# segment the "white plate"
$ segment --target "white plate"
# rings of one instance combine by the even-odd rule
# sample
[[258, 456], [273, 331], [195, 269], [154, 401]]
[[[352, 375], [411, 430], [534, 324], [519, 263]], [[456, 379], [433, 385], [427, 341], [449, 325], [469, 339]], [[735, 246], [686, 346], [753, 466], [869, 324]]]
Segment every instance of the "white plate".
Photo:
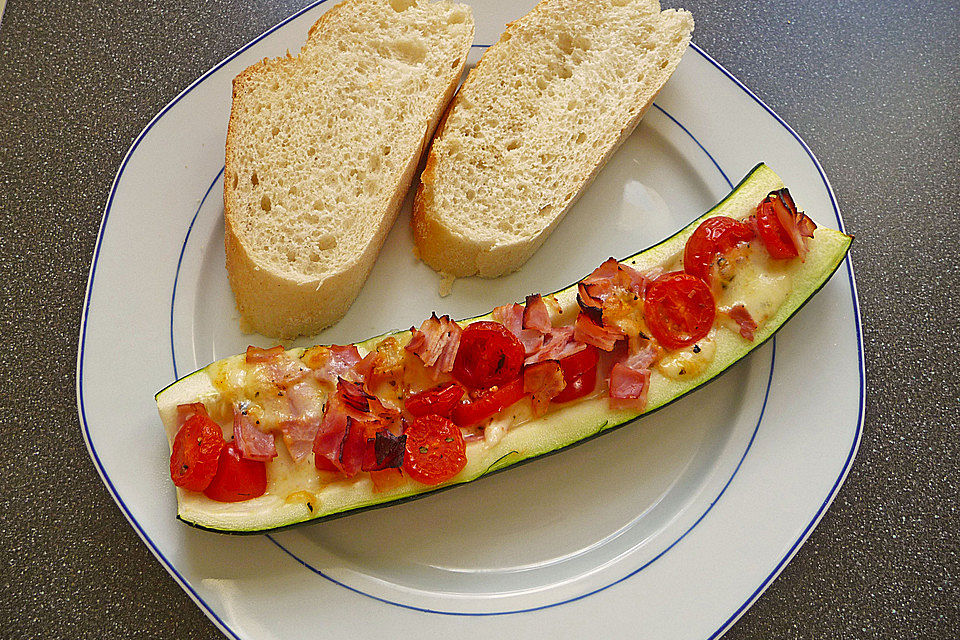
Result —
[[[309, 6], [225, 60], [185, 90], [146, 127], [123, 161], [109, 197], [91, 269], [79, 345], [77, 391], [82, 428], [93, 460], [126, 517], [168, 571], [224, 633], [235, 638], [387, 638], [404, 628], [424, 637], [585, 637], [714, 638], [726, 630], [760, 594], [808, 536], [841, 485], [857, 449], [864, 396], [861, 340], [854, 282], [849, 261], [778, 337], [710, 386], [657, 414], [568, 451], [420, 501], [264, 536], [231, 537], [194, 530], [175, 520], [175, 495], [168, 475], [167, 446], [152, 394], [184, 374], [254, 343], [266, 347], [272, 341], [240, 333], [223, 265], [222, 180], [223, 151], [232, 77], [256, 60], [299, 48], [308, 28], [332, 3]], [[821, 168], [802, 140], [748, 90], [702, 51], [693, 46], [641, 125], [543, 247], [518, 273], [496, 281], [462, 280], [441, 300], [435, 273], [413, 259], [408, 206], [395, 226], [362, 293], [344, 320], [316, 340], [341, 344], [419, 322], [434, 309], [466, 318], [534, 291], [553, 291], [583, 276], [608, 256], [624, 257], [668, 235], [708, 208], [760, 160], [778, 171], [800, 204], [821, 224], [843, 227], [835, 200]], [[503, 24], [526, 11], [505, 3], [475, 8], [478, 44], [496, 41]]]

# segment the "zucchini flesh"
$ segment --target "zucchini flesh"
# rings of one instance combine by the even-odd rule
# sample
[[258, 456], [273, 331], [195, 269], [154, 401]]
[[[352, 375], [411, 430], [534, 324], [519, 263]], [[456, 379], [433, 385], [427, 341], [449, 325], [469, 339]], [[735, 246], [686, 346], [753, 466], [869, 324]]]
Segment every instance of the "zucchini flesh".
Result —
[[[805, 260], [792, 273], [792, 288], [778, 310], [760, 326], [751, 342], [728, 330], [717, 330], [715, 355], [702, 374], [688, 380], [673, 380], [653, 372], [645, 409], [610, 409], [605, 394], [560, 407], [544, 416], [509, 429], [498, 443], [489, 446], [484, 440], [467, 444], [467, 466], [451, 480], [438, 486], [426, 486], [409, 479], [390, 489], [377, 493], [368, 476], [329, 483], [310, 493], [296, 490], [298, 478], [308, 484], [311, 474], [316, 474], [310, 457], [297, 465], [288, 464], [293, 470], [263, 496], [243, 502], [221, 503], [206, 498], [203, 494], [177, 488], [178, 518], [192, 526], [224, 533], [245, 534], [266, 532], [304, 523], [333, 518], [366, 509], [398, 503], [473, 480], [493, 472], [571, 446], [665, 406], [705, 384], [765, 342], [823, 286], [845, 258], [853, 237], [828, 228], [818, 227]], [[744, 219], [769, 192], [784, 187], [779, 177], [765, 165], [759, 164], [716, 206], [669, 238], [621, 262], [642, 271], [677, 259], [690, 235], [705, 218], [721, 215]], [[171, 447], [177, 428], [177, 405], [200, 401], [215, 406], [220, 396], [210, 377], [220, 363], [214, 363], [173, 383], [155, 396]], [[551, 295], [571, 322], [577, 310], [576, 283]], [[384, 336], [379, 336], [357, 344], [362, 352], [373, 348]], [[284, 464], [282, 460], [268, 463], [268, 477], [273, 464]], [[298, 356], [304, 349], [292, 349], [291, 353]], [[487, 318], [483, 316], [462, 323]]]

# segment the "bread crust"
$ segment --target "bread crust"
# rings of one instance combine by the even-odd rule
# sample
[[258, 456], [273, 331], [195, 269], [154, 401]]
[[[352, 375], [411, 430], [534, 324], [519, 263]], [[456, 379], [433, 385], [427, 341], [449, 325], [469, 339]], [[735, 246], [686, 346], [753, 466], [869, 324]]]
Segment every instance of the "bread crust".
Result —
[[[671, 75], [690, 39], [688, 30], [678, 47], [678, 53], [652, 82], [659, 82], [659, 86], [645, 102], [633, 106], [629, 117], [619, 123], [619, 128], [607, 131], [603, 154], [577, 181], [563, 188], [570, 195], [552, 206], [552, 218], [546, 226], [534, 235], [509, 241], [493, 240], [472, 234], [452, 219], [451, 212], [443, 209], [435, 195], [441, 187], [440, 165], [447, 159], [438, 151], [438, 142], [443, 139], [447, 127], [439, 127], [430, 150], [414, 203], [412, 225], [417, 254], [424, 262], [442, 274], [460, 277], [478, 275], [484, 277], [498, 277], [516, 270], [533, 255], [596, 177], [605, 164], [637, 126], [665, 81]], [[444, 116], [444, 124], [458, 111], [465, 96], [470, 96], [474, 83], [485, 74], [507, 76], [503, 70], [490, 66], [490, 53], [509, 40], [525, 21], [545, 18], [565, 0], [541, 0], [529, 14], [510, 24], [499, 41], [487, 50], [449, 106]], [[488, 114], [475, 109], [473, 117], [478, 119]], [[663, 15], [657, 6], [655, 17]], [[690, 21], [692, 32], [692, 18], [683, 13]], [[528, 167], [533, 172], [543, 169]]]
[[[415, 148], [395, 150], [406, 157], [401, 170], [393, 175], [388, 186], [389, 200], [378, 216], [379, 220], [370, 240], [363, 249], [320, 277], [279, 269], [265, 260], [262, 253], [238, 222], [243, 205], [233, 184], [238, 169], [234, 164], [238, 123], [244, 115], [238, 107], [250, 83], [263, 74], [277, 74], [291, 57], [262, 60], [240, 73], [233, 81], [233, 106], [228, 124], [225, 154], [224, 205], [226, 269], [238, 310], [247, 328], [271, 337], [288, 338], [313, 334], [342, 318], [358, 294], [370, 271], [385, 238], [396, 218], [411, 184], [416, 169], [446, 105], [454, 94], [473, 39], [473, 24], [469, 9], [463, 5], [451, 5], [465, 11], [470, 33], [460, 47], [459, 66], [444, 65], [444, 69], [430, 69], [427, 73], [448, 74], [448, 80], [442, 92], [434, 96], [433, 109]], [[308, 31], [308, 40], [321, 36], [325, 25], [333, 24], [348, 6], [386, 0], [346, 0], [321, 16]]]

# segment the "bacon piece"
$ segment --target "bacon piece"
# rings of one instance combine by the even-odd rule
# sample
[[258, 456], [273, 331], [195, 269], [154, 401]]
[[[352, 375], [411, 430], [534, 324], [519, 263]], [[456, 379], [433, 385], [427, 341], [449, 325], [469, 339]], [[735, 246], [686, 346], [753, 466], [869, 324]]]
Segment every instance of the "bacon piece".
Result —
[[313, 443], [316, 467], [321, 470], [338, 471], [350, 477], [360, 469], [366, 439], [378, 429], [385, 429], [400, 420], [400, 410], [386, 405], [377, 398], [365, 392], [359, 384], [339, 378], [336, 391], [329, 398]]
[[741, 336], [748, 340], [753, 341], [758, 325], [743, 304], [737, 304], [731, 308], [726, 312], [729, 317], [739, 325], [739, 332]]
[[769, 194], [764, 202], [770, 202], [777, 217], [797, 251], [802, 262], [808, 250], [804, 238], [813, 236], [816, 225], [811, 219], [802, 212], [798, 211], [790, 193], [785, 187]]
[[574, 328], [574, 339], [580, 342], [592, 345], [604, 351], [611, 351], [615, 346], [617, 341], [624, 337], [623, 332], [615, 327], [608, 327], [599, 325], [586, 314], [579, 313]]
[[584, 285], [604, 284], [608, 281], [616, 278], [620, 271], [620, 265], [618, 261], [612, 257], [606, 260], [596, 269], [589, 275], [581, 281]]
[[406, 350], [416, 354], [427, 367], [435, 367], [441, 372], [448, 372], [452, 370], [458, 348], [462, 330], [458, 324], [446, 315], [438, 318], [435, 313], [422, 323], [419, 330], [411, 327], [412, 338], [406, 346]]
[[330, 400], [336, 399], [340, 408], [349, 418], [363, 422], [381, 422], [388, 426], [400, 418], [400, 411], [393, 407], [386, 405], [378, 398], [366, 392], [361, 385], [344, 379], [340, 378], [337, 385], [337, 391]]
[[644, 274], [626, 264], [621, 264], [620, 269], [629, 279], [630, 284], [628, 289], [636, 293], [642, 298], [646, 291], [647, 286], [654, 280], [662, 274], [663, 269], [659, 267], [654, 268]]
[[602, 324], [603, 300], [593, 295], [589, 286], [581, 282], [578, 285], [577, 301], [582, 313], [586, 314], [591, 320], [597, 324]]
[[800, 212], [798, 215], [797, 222], [798, 229], [801, 236], [807, 238], [813, 238], [815, 230], [817, 228], [815, 222], [804, 213]]
[[285, 444], [293, 460], [298, 463], [309, 454], [322, 418], [322, 406], [325, 395], [316, 382], [308, 379], [299, 382], [286, 389], [285, 396], [289, 413], [280, 420], [279, 427]]
[[281, 421], [279, 425], [284, 443], [293, 461], [298, 463], [308, 456], [312, 450], [321, 422], [321, 417], [313, 416], [294, 420]]
[[361, 361], [359, 351], [355, 345], [331, 345], [313, 347], [305, 351], [301, 359], [303, 363], [311, 369], [311, 375], [317, 379], [331, 385], [335, 384], [338, 378], [342, 377], [352, 379], [359, 379], [360, 375], [356, 370]]
[[543, 415], [547, 410], [550, 400], [556, 396], [564, 389], [566, 385], [560, 364], [554, 360], [548, 360], [524, 367], [523, 374], [524, 393], [531, 394], [533, 410], [535, 416]]
[[636, 346], [631, 344], [633, 350], [623, 362], [623, 365], [634, 370], [640, 370], [649, 369], [656, 361], [659, 355], [658, 351], [651, 341], [647, 340], [643, 340], [641, 345]]
[[641, 330], [641, 312], [642, 300], [647, 287], [652, 280], [651, 274], [644, 274], [629, 266], [620, 264], [614, 258], [610, 258], [578, 284], [577, 302], [581, 309], [596, 325], [617, 328], [625, 335], [637, 335]]
[[364, 452], [366, 445], [368, 424], [348, 418], [344, 437], [341, 441], [338, 453], [338, 469], [348, 477], [352, 477], [361, 470]]
[[615, 363], [611, 371], [609, 381], [610, 406], [615, 409], [622, 408], [628, 408], [643, 409], [646, 405], [647, 395], [651, 373], [649, 369], [638, 370], [629, 367], [622, 363]]
[[268, 349], [260, 348], [249, 344], [246, 353], [245, 360], [247, 364], [256, 364], [268, 362], [281, 354], [285, 351], [282, 345], [277, 345]]
[[347, 426], [349, 418], [342, 408], [338, 395], [334, 395], [328, 400], [325, 411], [314, 440], [312, 449], [315, 455], [315, 465], [318, 470], [333, 471], [340, 471], [339, 460], [339, 451], [340, 445], [346, 435]]
[[272, 460], [277, 454], [274, 438], [272, 434], [261, 431], [250, 417], [243, 412], [234, 408], [234, 437], [242, 457], [251, 460], [265, 462]]
[[[530, 328], [525, 328], [525, 307], [517, 303], [496, 307], [492, 313], [493, 320], [502, 324], [515, 335], [524, 347], [526, 356], [537, 352], [543, 343], [545, 337], [541, 331]], [[549, 326], [549, 315], [547, 315], [547, 323]], [[544, 303], [544, 311], [547, 309]]]
[[574, 339], [574, 328], [569, 326], [553, 328], [544, 338], [542, 346], [526, 358], [525, 362], [527, 366], [548, 360], [559, 360], [566, 356], [571, 355], [585, 348], [585, 344]]
[[552, 329], [552, 324], [550, 318], [549, 312], [540, 294], [537, 294], [526, 297], [525, 302], [522, 325], [524, 329], [531, 329], [539, 332], [545, 334]]
[[515, 303], [496, 307], [491, 314], [494, 321], [504, 325], [509, 331], [519, 338], [521, 332], [523, 328], [523, 323], [524, 309], [523, 305]]
[[368, 438], [363, 456], [362, 471], [380, 471], [391, 468], [400, 468], [403, 462], [405, 451], [406, 434], [396, 435], [385, 429], [377, 431], [374, 438]]

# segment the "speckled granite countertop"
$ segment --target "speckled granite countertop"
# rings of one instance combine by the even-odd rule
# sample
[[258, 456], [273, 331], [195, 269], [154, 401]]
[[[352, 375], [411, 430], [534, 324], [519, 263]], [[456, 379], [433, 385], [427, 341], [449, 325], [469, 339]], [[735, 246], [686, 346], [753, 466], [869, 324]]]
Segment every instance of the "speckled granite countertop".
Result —
[[[733, 639], [786, 638], [955, 638], [960, 636], [960, 464], [960, 351], [955, 344], [960, 306], [952, 290], [960, 285], [960, 153], [960, 11], [956, 2], [839, 2], [725, 3], [694, 0], [684, 4], [697, 16], [696, 42], [758, 94], [809, 143], [830, 177], [849, 229], [858, 235], [853, 254], [862, 311], [868, 387], [865, 427], [859, 455], [842, 490], [816, 530], [781, 575], [725, 637]], [[92, 251], [109, 187], [128, 146], [153, 115], [202, 72], [306, 3], [294, 1], [132, 2], [45, 3], [10, 0], [0, 28], [0, 186], [3, 287], [0, 414], [4, 417], [0, 450], [0, 637], [99, 637], [218, 638], [220, 634], [149, 553], [114, 504], [89, 460], [78, 426], [75, 398], [75, 364], [80, 314]]]

